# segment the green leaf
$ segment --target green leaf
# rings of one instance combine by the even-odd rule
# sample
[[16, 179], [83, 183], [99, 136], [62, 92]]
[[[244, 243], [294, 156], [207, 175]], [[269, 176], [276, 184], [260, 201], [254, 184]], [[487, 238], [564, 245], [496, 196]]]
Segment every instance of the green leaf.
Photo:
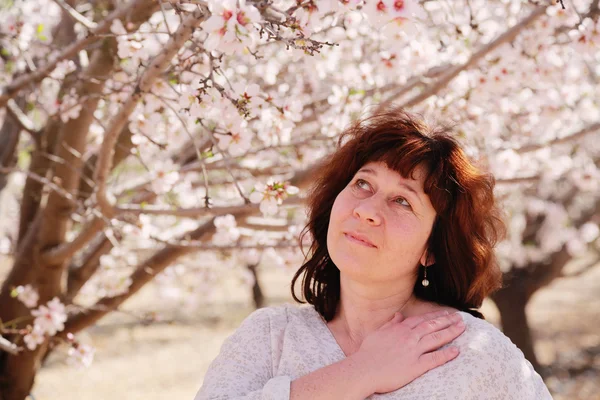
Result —
[[14, 71], [14, 62], [9, 60], [5, 64], [5, 71], [10, 74]]
[[19, 167], [23, 169], [28, 167], [30, 163], [31, 157], [31, 156], [30, 152], [24, 149], [24, 150], [19, 151], [17, 158], [17, 163]]
[[14, 1], [12, 0], [0, 0], [0, 9], [9, 9], [14, 6]]
[[44, 29], [44, 25], [43, 24], [39, 24], [37, 25], [36, 34], [37, 38], [41, 41], [47, 41], [47, 37], [43, 34]]

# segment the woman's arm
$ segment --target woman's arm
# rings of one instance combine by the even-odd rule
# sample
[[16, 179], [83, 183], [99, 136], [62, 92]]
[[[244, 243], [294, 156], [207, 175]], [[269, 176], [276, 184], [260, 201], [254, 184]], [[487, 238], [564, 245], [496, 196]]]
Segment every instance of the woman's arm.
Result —
[[301, 377], [291, 382], [290, 400], [330, 400], [332, 399], [363, 400], [374, 392], [369, 386], [369, 381], [365, 379], [366, 373], [363, 369], [359, 359], [351, 356], [338, 362], [319, 369]]
[[271, 308], [262, 308], [251, 313], [234, 333], [225, 340], [218, 355], [211, 363], [205, 375], [202, 385], [194, 400], [285, 400], [289, 399], [291, 377], [283, 376], [272, 377], [273, 366], [271, 346]]

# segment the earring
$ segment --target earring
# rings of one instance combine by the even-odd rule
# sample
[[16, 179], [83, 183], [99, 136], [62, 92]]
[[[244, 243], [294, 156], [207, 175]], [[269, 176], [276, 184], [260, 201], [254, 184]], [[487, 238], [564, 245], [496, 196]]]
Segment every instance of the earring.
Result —
[[424, 266], [424, 277], [422, 281], [422, 286], [425, 287], [429, 286], [429, 282], [427, 278], [427, 268], [428, 267]]

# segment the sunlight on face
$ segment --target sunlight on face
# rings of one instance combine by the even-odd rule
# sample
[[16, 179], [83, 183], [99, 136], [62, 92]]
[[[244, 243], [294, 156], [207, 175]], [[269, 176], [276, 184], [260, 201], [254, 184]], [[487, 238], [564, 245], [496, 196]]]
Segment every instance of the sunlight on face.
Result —
[[414, 275], [420, 262], [425, 264], [426, 246], [436, 215], [429, 198], [423, 191], [425, 172], [422, 167], [416, 167], [412, 179], [403, 177], [380, 162], [371, 162], [366, 164], [358, 171], [350, 182], [338, 195], [334, 203], [330, 218], [327, 240], [328, 250], [331, 258], [342, 274], [346, 274], [349, 278], [366, 282], [377, 282], [404, 279]]

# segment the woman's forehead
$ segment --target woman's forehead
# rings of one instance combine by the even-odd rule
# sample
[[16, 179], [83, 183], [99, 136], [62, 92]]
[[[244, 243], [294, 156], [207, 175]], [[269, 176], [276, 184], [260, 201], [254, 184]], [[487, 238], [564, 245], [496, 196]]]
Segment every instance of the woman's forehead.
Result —
[[405, 177], [402, 173], [391, 168], [385, 162], [379, 161], [369, 161], [362, 166], [357, 172], [362, 172], [371, 173], [377, 175], [381, 173], [386, 174], [393, 174], [397, 176], [399, 180], [405, 180], [416, 181], [419, 185], [422, 188], [427, 175], [427, 171], [425, 166], [419, 164], [411, 171], [405, 171], [409, 174]]

